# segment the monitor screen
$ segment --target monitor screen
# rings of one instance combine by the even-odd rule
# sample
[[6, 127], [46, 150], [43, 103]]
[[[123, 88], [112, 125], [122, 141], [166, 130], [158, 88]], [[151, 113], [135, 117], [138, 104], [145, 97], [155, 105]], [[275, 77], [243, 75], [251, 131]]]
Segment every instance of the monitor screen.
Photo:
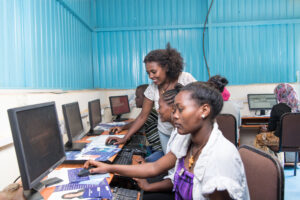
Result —
[[277, 104], [277, 101], [274, 94], [248, 94], [248, 100], [249, 110], [271, 110], [274, 105]]
[[84, 130], [81, 117], [79, 106], [78, 102], [73, 102], [75, 103], [71, 103], [62, 105], [63, 114], [67, 132], [69, 142], [71, 143], [74, 141], [81, 139], [84, 135]]
[[101, 114], [101, 106], [100, 101], [101, 100], [98, 99], [88, 102], [89, 114], [90, 125], [91, 129], [95, 129], [93, 128], [95, 127], [102, 121]]
[[109, 97], [111, 110], [113, 116], [114, 115], [119, 115], [127, 113], [131, 112], [130, 111], [129, 103], [128, 99], [128, 95], [124, 95], [122, 96], [111, 96]]
[[62, 138], [59, 126], [59, 124], [55, 105], [55, 102], [46, 103], [10, 109], [8, 111], [9, 119], [16, 153], [24, 190], [29, 190], [36, 186], [46, 175], [65, 160], [65, 155]]

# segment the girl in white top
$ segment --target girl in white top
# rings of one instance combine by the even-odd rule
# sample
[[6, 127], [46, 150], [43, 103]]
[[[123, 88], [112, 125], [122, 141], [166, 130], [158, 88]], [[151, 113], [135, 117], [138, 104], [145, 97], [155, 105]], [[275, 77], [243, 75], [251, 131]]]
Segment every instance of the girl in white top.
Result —
[[[174, 89], [175, 85], [178, 83], [185, 85], [196, 80], [192, 75], [186, 72], [183, 72], [183, 59], [180, 54], [176, 49], [171, 48], [169, 42], [166, 49], [162, 49], [154, 50], [147, 54], [143, 61], [146, 65], [146, 70], [149, 77], [154, 82], [149, 85], [144, 94], [146, 98], [144, 98], [143, 106], [141, 112], [135, 120], [130, 128], [124, 138], [112, 137], [108, 138], [107, 142], [109, 142], [113, 139], [117, 141], [115, 144], [119, 144], [126, 143], [126, 141], [130, 139], [131, 136], [141, 128], [147, 119], [150, 112], [154, 105], [157, 110], [158, 108], [158, 101], [161, 95], [167, 90]], [[158, 129], [160, 137], [162, 147], [164, 152], [166, 152], [166, 146], [172, 130], [172, 125], [168, 122], [162, 123], [159, 115], [158, 122]]]
[[[124, 176], [142, 178], [153, 177], [171, 168], [176, 164], [176, 171], [173, 179], [175, 195], [175, 199], [231, 199], [246, 200], [250, 199], [243, 164], [237, 150], [233, 144], [224, 138], [214, 121], [216, 116], [220, 113], [223, 103], [222, 97], [219, 91], [205, 83], [195, 82], [184, 87], [175, 98], [175, 105], [173, 115], [174, 124], [179, 134], [172, 143], [170, 152], [154, 163], [147, 163], [139, 165], [110, 165], [90, 160], [83, 165], [86, 169], [90, 164], [97, 167], [89, 171], [92, 173], [117, 173]], [[181, 180], [189, 180], [188, 183]]]

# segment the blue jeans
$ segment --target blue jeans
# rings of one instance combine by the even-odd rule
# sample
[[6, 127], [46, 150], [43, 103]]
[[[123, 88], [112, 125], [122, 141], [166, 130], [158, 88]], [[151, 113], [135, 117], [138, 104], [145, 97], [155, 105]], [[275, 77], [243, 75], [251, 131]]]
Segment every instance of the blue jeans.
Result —
[[145, 158], [145, 161], [148, 162], [154, 162], [158, 160], [159, 159], [164, 156], [164, 153], [161, 151], [152, 151], [151, 145], [150, 147], [147, 147], [147, 151], [151, 154]]
[[163, 133], [158, 130], [159, 135], [161, 144], [164, 154], [166, 154], [167, 145], [170, 137], [170, 135], [167, 135]]

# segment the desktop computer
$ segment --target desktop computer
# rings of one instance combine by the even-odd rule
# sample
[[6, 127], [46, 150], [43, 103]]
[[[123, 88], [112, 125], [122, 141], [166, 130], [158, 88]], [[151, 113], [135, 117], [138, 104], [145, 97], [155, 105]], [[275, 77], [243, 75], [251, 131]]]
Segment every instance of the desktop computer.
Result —
[[57, 181], [52, 179], [42, 182], [40, 181], [65, 160], [65, 154], [56, 109], [54, 102], [33, 105], [10, 109], [9, 108], [8, 113], [13, 139], [16, 153], [24, 192], [26, 199], [42, 199], [42, 197], [38, 191], [42, 188], [44, 184], [48, 185], [48, 183]]
[[247, 95], [248, 99], [249, 110], [260, 111], [260, 115], [265, 115], [265, 110], [271, 110], [273, 106], [277, 104], [277, 101], [274, 94], [249, 94]]
[[95, 130], [95, 128], [100, 122], [101, 124], [102, 119], [101, 114], [101, 107], [100, 100], [98, 99], [91, 101], [88, 102], [89, 117], [90, 125], [90, 129], [87, 135], [91, 136], [94, 135], [99, 135], [103, 133], [105, 131], [103, 130]]
[[83, 126], [78, 102], [75, 102], [71, 103], [62, 105], [63, 114], [66, 128], [67, 131], [68, 141], [65, 145], [65, 150], [68, 151], [79, 151], [84, 148], [85, 148], [86, 144], [84, 143], [75, 143], [73, 142], [80, 139], [85, 135]]
[[110, 96], [109, 98], [111, 110], [112, 115], [117, 117], [113, 120], [118, 122], [121, 121], [129, 120], [125, 118], [121, 118], [122, 113], [123, 114], [130, 113], [130, 109], [129, 104], [128, 95], [123, 95], [121, 96]]

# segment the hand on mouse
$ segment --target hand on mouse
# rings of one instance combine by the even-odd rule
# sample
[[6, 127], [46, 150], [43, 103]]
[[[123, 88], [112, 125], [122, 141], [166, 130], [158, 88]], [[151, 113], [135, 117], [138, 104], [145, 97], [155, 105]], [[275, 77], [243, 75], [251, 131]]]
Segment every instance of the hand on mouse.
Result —
[[110, 129], [109, 132], [111, 132], [111, 131], [115, 133], [119, 133], [124, 130], [123, 129], [122, 127], [114, 127]]
[[115, 140], [117, 141], [113, 144], [115, 145], [119, 144], [123, 144], [127, 142], [128, 141], [124, 138], [114, 137], [108, 137], [106, 141], [106, 145], [107, 144], [111, 142], [111, 140]]
[[84, 163], [84, 168], [88, 168], [90, 166], [95, 166], [95, 168], [91, 168], [89, 171], [91, 172], [89, 173], [101, 173], [101, 174], [105, 173], [109, 173], [109, 169], [110, 165], [108, 164], [104, 164], [106, 163], [98, 162], [93, 160], [89, 160]]

